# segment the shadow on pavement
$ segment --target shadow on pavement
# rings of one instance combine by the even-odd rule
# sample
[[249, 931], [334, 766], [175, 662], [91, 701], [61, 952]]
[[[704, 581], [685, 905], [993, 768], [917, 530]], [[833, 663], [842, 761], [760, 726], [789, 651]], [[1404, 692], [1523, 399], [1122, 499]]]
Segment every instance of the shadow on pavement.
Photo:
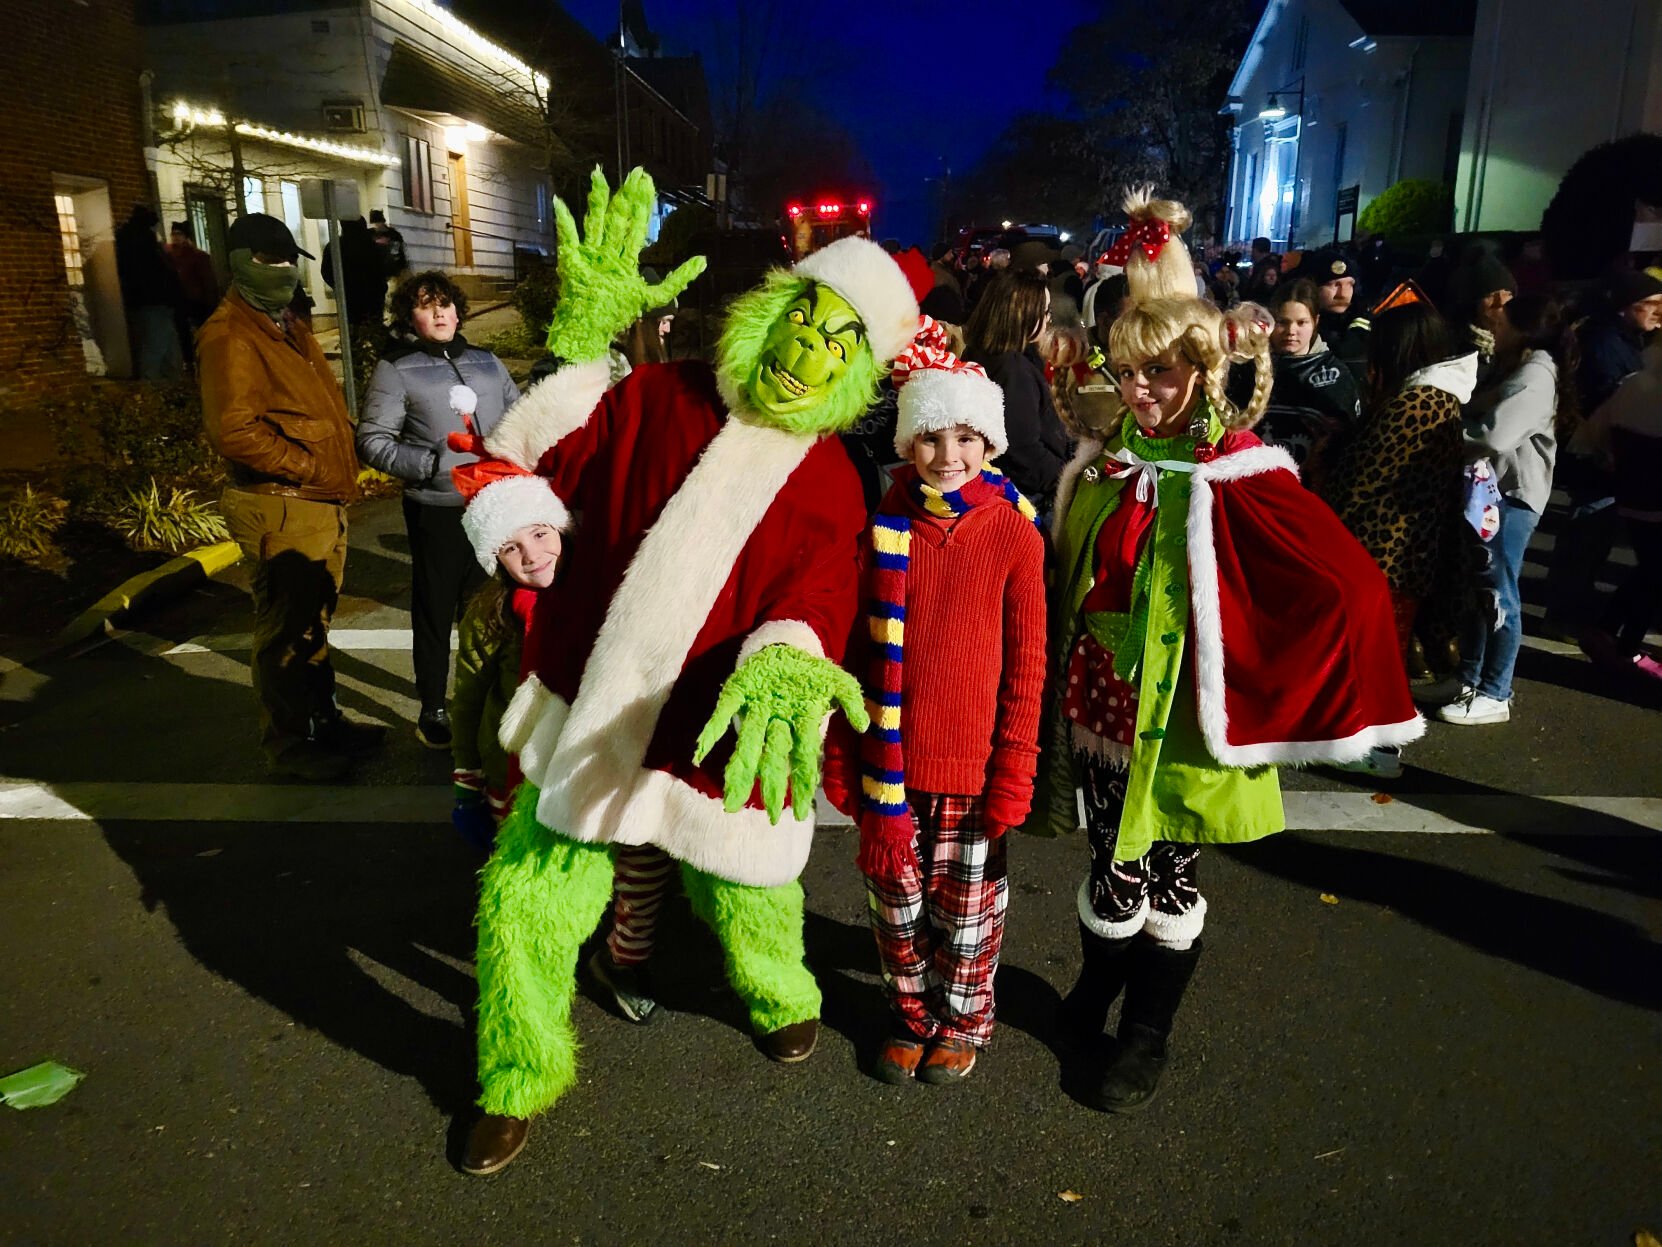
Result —
[[435, 1106], [447, 1113], [463, 1111], [474, 1096], [471, 1019], [475, 990], [471, 974], [450, 963], [470, 964], [473, 954], [474, 862], [459, 840], [444, 828], [115, 823], [104, 826], [105, 839], [138, 878], [147, 910], [164, 909], [186, 949], [205, 967], [328, 1038], [385, 1068], [419, 1081]]
[[1662, 948], [1639, 926], [1550, 896], [1519, 890], [1441, 865], [1367, 849], [1346, 848], [1295, 833], [1286, 833], [1251, 844], [1223, 849], [1241, 864], [1313, 890], [1377, 904], [1479, 951], [1552, 976], [1617, 1002], [1662, 1010]]

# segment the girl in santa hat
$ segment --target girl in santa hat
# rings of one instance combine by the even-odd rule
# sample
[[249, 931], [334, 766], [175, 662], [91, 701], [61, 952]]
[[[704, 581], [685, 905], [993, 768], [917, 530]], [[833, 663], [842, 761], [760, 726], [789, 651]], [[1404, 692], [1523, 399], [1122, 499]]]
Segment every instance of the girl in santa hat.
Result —
[[[1198, 298], [1180, 233], [1191, 223], [1186, 209], [1143, 191], [1127, 198], [1131, 226], [1106, 259], [1124, 265], [1132, 304], [1111, 326], [1107, 350], [1124, 411], [1100, 437], [1085, 440], [1058, 487], [1053, 617], [1059, 696], [1047, 738], [1042, 831], [1072, 831], [1078, 822], [1076, 790], [1082, 789], [1091, 861], [1077, 896], [1084, 969], [1062, 1007], [1062, 1025], [1096, 1054], [1110, 1008], [1124, 991], [1117, 1044], [1094, 1071], [1093, 1103], [1106, 1111], [1131, 1112], [1150, 1102], [1165, 1064], [1167, 1036], [1198, 961], [1207, 906], [1195, 873], [1200, 844], [1254, 840], [1285, 826], [1275, 765], [1355, 760], [1376, 746], [1398, 745], [1422, 733], [1397, 650], [1387, 587], [1376, 566], [1328, 509], [1301, 486], [1292, 460], [1248, 431], [1265, 409], [1271, 382], [1267, 312], [1250, 304], [1226, 313]], [[1256, 364], [1255, 387], [1239, 409], [1224, 394], [1231, 361]]]
[[1004, 834], [1026, 818], [1031, 800], [1044, 669], [1044, 545], [1033, 506], [989, 462], [1007, 447], [1001, 390], [978, 365], [963, 363], [948, 352], [943, 330], [926, 316], [916, 342], [893, 364], [898, 393], [895, 453], [903, 461], [864, 541], [869, 728], [855, 751], [833, 747], [828, 792], [861, 825], [859, 864], [866, 877], [870, 918], [894, 1019], [874, 1071], [885, 1082], [955, 1083], [968, 1076], [993, 1030], [993, 987], [1008, 900]]
[[[459, 625], [456, 676], [452, 704], [455, 803], [451, 819], [464, 838], [488, 853], [494, 846], [496, 828], [509, 812], [511, 794], [521, 777], [513, 757], [500, 743], [501, 724], [520, 682], [523, 641], [538, 595], [552, 586], [559, 571], [563, 536], [571, 527], [570, 513], [543, 478], [499, 464], [477, 463], [453, 469], [453, 480], [467, 504], [461, 524], [481, 569], [494, 575], [472, 600]], [[658, 1016], [646, 968], [654, 947], [657, 916], [673, 873], [673, 864], [663, 852], [649, 845], [620, 847], [614, 884], [613, 926], [606, 942], [594, 952], [588, 968], [627, 1020], [644, 1025]], [[479, 452], [477, 438], [453, 437], [452, 449]]]

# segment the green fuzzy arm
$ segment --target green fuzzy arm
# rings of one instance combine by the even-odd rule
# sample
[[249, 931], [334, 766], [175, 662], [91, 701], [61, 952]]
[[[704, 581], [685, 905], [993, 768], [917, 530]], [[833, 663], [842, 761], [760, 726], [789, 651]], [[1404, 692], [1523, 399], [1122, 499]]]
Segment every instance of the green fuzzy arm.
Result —
[[554, 311], [547, 341], [549, 352], [566, 361], [586, 361], [603, 357], [613, 339], [648, 310], [670, 304], [705, 268], [705, 258], [694, 256], [653, 286], [640, 277], [639, 257], [644, 245], [656, 194], [651, 177], [641, 168], [634, 168], [614, 195], [599, 167], [593, 171], [582, 237], [570, 211], [558, 197], [554, 202], [560, 299]]
[[795, 816], [803, 820], [810, 815], [820, 776], [821, 725], [835, 703], [858, 732], [863, 732], [869, 723], [859, 682], [834, 663], [783, 643], [764, 647], [741, 664], [723, 686], [714, 712], [697, 741], [693, 762], [699, 763], [725, 734], [735, 715], [741, 716], [735, 748], [724, 775], [725, 809], [731, 813], [743, 808], [759, 780], [764, 804], [773, 824], [781, 817], [788, 782]]

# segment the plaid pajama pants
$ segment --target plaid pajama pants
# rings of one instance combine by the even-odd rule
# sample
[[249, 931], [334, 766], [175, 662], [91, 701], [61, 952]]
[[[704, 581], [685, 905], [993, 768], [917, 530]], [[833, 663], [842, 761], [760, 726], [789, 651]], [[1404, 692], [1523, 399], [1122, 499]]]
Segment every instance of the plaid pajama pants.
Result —
[[1207, 903], [1198, 888], [1199, 845], [1157, 840], [1147, 853], [1136, 859], [1118, 861], [1114, 858], [1129, 769], [1080, 750], [1072, 758], [1083, 790], [1087, 839], [1090, 856], [1089, 872], [1079, 895], [1079, 917], [1094, 933], [1108, 939], [1123, 939], [1143, 932], [1156, 942], [1177, 949], [1187, 949], [1202, 930]]
[[886, 993], [901, 1024], [921, 1038], [957, 1038], [984, 1048], [995, 1025], [993, 983], [1002, 941], [1008, 897], [1005, 836], [990, 840], [985, 834], [980, 797], [908, 792], [916, 833], [918, 868], [909, 868], [895, 885], [867, 879], [868, 907]]

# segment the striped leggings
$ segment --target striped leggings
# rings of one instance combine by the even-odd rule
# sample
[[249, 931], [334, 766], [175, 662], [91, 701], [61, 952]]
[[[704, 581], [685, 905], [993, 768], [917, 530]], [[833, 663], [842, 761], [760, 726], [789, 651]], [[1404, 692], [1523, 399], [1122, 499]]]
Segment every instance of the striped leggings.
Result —
[[666, 853], [652, 845], [616, 846], [614, 853], [615, 873], [614, 877], [613, 926], [608, 939], [608, 950], [613, 963], [621, 967], [641, 965], [649, 959], [654, 947], [656, 923], [665, 893], [675, 873], [676, 864]]

